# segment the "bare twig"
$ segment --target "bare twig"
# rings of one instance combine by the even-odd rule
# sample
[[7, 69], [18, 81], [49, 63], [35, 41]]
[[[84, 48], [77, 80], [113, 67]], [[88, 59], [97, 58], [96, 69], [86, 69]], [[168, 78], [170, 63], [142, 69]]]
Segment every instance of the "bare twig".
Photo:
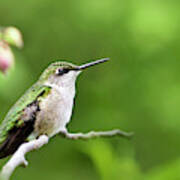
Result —
[[25, 158], [26, 153], [27, 153], [33, 150], [38, 149], [44, 145], [48, 143], [48, 139], [50, 139], [45, 135], [43, 135], [38, 138], [38, 139], [22, 144], [3, 168], [0, 175], [0, 180], [9, 180], [9, 179], [11, 175], [15, 169], [17, 167], [21, 165], [26, 166], [28, 165], [28, 163]]
[[69, 133], [68, 131], [64, 131], [60, 132], [60, 135], [66, 138], [71, 139], [77, 140], [78, 139], [89, 139], [99, 137], [106, 137], [119, 136], [127, 138], [131, 138], [133, 134], [132, 132], [129, 133], [122, 131], [118, 129], [113, 129], [115, 130], [105, 131], [101, 131], [97, 132], [93, 131], [83, 134], [84, 133]]
[[[38, 138], [38, 139], [22, 144], [3, 168], [0, 174], [0, 180], [9, 180], [10, 177], [16, 168], [17, 167], [21, 165], [22, 165], [26, 167], [28, 164], [28, 163], [25, 158], [26, 153], [27, 153], [33, 150], [38, 149], [44, 145], [47, 144], [49, 139], [48, 136], [44, 135], [43, 135]], [[97, 132], [93, 131], [90, 132], [85, 134], [81, 133], [70, 133], [66, 130], [65, 130], [59, 133], [63, 137], [74, 140], [79, 139], [89, 139], [99, 137], [106, 137], [119, 136], [127, 138], [131, 138], [133, 134], [134, 133], [129, 133], [122, 131], [118, 129], [114, 129], [116, 130], [106, 131], [101, 131]]]

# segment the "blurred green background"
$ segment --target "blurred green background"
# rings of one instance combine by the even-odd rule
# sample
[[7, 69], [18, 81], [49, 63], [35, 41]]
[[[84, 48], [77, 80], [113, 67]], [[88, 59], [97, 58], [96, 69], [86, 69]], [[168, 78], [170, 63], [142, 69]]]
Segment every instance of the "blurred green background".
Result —
[[[130, 141], [121, 138], [101, 139], [86, 141], [71, 141], [55, 137], [51, 139], [50, 143], [41, 149], [28, 154], [29, 165], [26, 169], [18, 168], [13, 175], [13, 179], [73, 180], [171, 180], [180, 180], [180, 142], [179, 138], [180, 132], [180, 53], [179, 49], [180, 43], [180, 10], [180, 4], [178, 0], [150, 0], [146, 1], [140, 0], [123, 0], [52, 0], [32, 0], [28, 1], [20, 0], [0, 0], [0, 24], [4, 26], [12, 25], [18, 27], [24, 35], [25, 46], [22, 52], [13, 48], [16, 58], [16, 68], [6, 77], [0, 76], [0, 119], [2, 120], [9, 109], [25, 90], [33, 84], [46, 66], [57, 59], [66, 59], [74, 63], [79, 64], [101, 57], [111, 57], [110, 62], [90, 69], [80, 76], [77, 84], [78, 89], [72, 121], [68, 127], [72, 132], [95, 130], [105, 130], [115, 128], [135, 132], [134, 138]], [[0, 161], [1, 167], [8, 159]]]

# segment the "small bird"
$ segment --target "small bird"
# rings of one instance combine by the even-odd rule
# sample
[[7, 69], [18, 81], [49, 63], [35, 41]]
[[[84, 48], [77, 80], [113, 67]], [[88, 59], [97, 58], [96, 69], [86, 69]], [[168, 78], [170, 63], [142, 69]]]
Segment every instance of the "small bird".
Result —
[[20, 98], [10, 110], [3, 121], [0, 127], [0, 158], [6, 157], [14, 153], [22, 143], [29, 141], [38, 137], [41, 135], [48, 135], [46, 136], [51, 137], [61, 132], [67, 132], [66, 126], [69, 122], [71, 117], [73, 107], [73, 103], [75, 95], [75, 83], [78, 76], [81, 72], [89, 67], [105, 62], [109, 60], [109, 58], [105, 58], [82, 65], [78, 66], [67, 62], [58, 61], [49, 65], [44, 71], [37, 82]]

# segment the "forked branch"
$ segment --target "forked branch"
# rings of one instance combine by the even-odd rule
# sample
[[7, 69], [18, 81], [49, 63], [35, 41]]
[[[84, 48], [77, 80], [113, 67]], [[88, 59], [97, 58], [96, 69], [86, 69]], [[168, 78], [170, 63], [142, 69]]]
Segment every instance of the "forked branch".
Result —
[[[0, 174], [0, 180], [9, 180], [11, 175], [18, 166], [22, 165], [26, 167], [28, 164], [28, 163], [25, 158], [25, 155], [29, 152], [40, 148], [44, 145], [47, 144], [49, 139], [48, 136], [44, 135], [43, 135], [38, 138], [38, 139], [22, 144], [3, 168]], [[118, 136], [127, 138], [131, 138], [133, 134], [134, 133], [129, 133], [122, 131], [118, 129], [114, 129], [116, 130], [106, 131], [101, 131], [97, 132], [93, 131], [90, 132], [85, 134], [81, 133], [69, 133], [68, 131], [64, 131], [60, 132], [60, 135], [65, 138], [74, 140], [79, 139], [85, 139], [83, 140], [99, 137], [107, 137]]]
[[49, 138], [45, 135], [43, 135], [38, 138], [38, 139], [22, 144], [19, 148], [14, 154], [11, 158], [3, 168], [0, 174], [0, 180], [9, 180], [9, 179], [13, 172], [16, 168], [17, 167], [21, 165], [26, 166], [28, 165], [28, 163], [25, 158], [25, 155], [29, 152], [39, 148], [48, 143]]

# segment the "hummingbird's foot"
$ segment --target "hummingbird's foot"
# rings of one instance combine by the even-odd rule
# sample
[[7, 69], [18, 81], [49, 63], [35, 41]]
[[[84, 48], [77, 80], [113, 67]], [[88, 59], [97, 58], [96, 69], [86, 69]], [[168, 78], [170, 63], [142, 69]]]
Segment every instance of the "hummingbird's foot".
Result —
[[90, 132], [83, 134], [85, 133], [70, 133], [67, 131], [61, 131], [60, 134], [62, 136], [65, 138], [74, 140], [81, 139], [90, 139], [100, 137], [106, 137], [119, 136], [124, 137], [129, 139], [135, 134], [131, 132], [130, 133], [122, 131], [118, 129], [113, 129], [115, 130], [105, 131], [98, 131], [100, 132], [90, 131]]

